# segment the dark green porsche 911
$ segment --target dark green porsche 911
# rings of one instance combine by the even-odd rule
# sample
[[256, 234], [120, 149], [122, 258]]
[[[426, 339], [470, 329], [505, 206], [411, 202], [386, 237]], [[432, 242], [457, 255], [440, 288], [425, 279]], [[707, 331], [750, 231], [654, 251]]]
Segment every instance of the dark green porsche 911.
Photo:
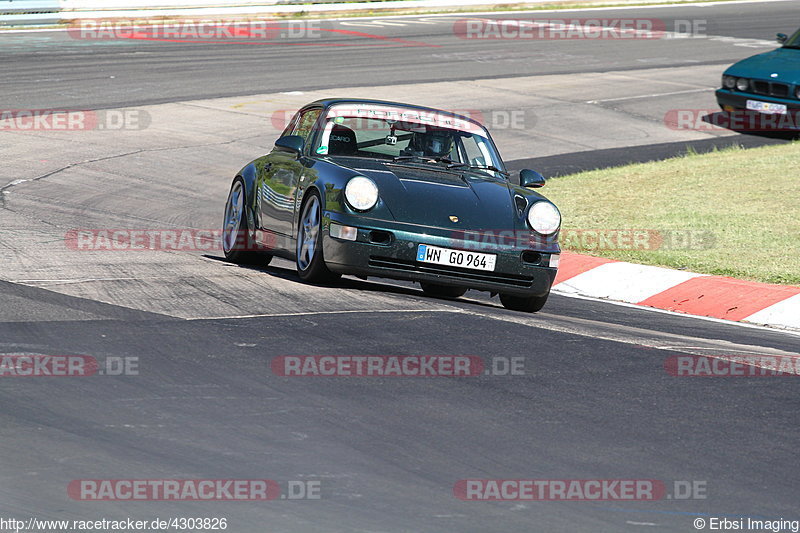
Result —
[[520, 172], [520, 185], [513, 185], [488, 131], [474, 119], [435, 109], [375, 100], [332, 99], [313, 102], [298, 110], [271, 152], [245, 166], [234, 179], [225, 208], [223, 246], [226, 258], [232, 262], [265, 264], [274, 256], [295, 260], [299, 277], [311, 283], [326, 283], [344, 274], [418, 281], [428, 295], [455, 299], [471, 288], [499, 294], [504, 307], [529, 312], [538, 311], [544, 305], [557, 272], [560, 250], [557, 240], [562, 216], [553, 204], [532, 189], [545, 185], [542, 175], [528, 169]]
[[722, 78], [722, 87], [716, 91], [717, 102], [722, 109], [729, 112], [746, 110], [759, 113], [781, 115], [795, 114], [800, 111], [800, 29], [790, 37], [784, 34], [778, 34], [777, 40], [782, 46], [769, 52], [749, 57], [736, 63], [724, 71]]

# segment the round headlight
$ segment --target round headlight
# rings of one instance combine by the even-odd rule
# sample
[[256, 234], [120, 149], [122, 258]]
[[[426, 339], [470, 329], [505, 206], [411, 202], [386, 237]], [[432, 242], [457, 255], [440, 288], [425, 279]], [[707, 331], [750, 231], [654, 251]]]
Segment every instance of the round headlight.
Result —
[[371, 179], [361, 176], [356, 176], [349, 180], [345, 188], [345, 197], [350, 206], [359, 211], [366, 211], [374, 207], [378, 200], [378, 189], [375, 183]]
[[561, 216], [557, 208], [551, 203], [544, 201], [540, 201], [533, 204], [529, 210], [527, 218], [531, 228], [542, 235], [551, 235], [559, 229], [561, 222]]
[[800, 86], [798, 86], [795, 91], [795, 94], [796, 98], [800, 99]]
[[722, 83], [723, 87], [729, 89], [733, 89], [736, 85], [736, 78], [732, 76], [723, 75], [722, 78]]
[[736, 88], [740, 91], [745, 91], [749, 88], [749, 83], [748, 79], [744, 78], [739, 78], [736, 82]]

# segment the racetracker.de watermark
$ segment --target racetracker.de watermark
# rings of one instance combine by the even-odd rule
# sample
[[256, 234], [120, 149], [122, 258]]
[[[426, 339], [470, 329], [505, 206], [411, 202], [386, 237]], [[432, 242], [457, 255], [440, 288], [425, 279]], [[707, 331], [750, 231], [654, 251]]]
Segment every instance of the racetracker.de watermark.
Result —
[[258, 501], [267, 501], [279, 499], [300, 500], [321, 500], [321, 480], [292, 480], [281, 482], [269, 479], [82, 479], [71, 481], [66, 489], [70, 499], [84, 501]]
[[786, 110], [782, 113], [778, 112], [761, 112], [748, 110], [724, 111], [717, 109], [673, 109], [664, 114], [664, 123], [669, 129], [676, 130], [699, 131], [723, 131], [758, 132], [800, 132], [800, 111]]
[[278, 21], [267, 19], [247, 19], [235, 21], [220, 19], [210, 19], [170, 21], [134, 20], [79, 20], [68, 26], [68, 34], [72, 39], [93, 41], [116, 40], [134, 40], [180, 42], [259, 42], [294, 39], [319, 39], [323, 34], [320, 21]]
[[135, 252], [152, 251], [196, 251], [207, 252], [224, 250], [223, 239], [229, 239], [231, 246], [241, 251], [265, 251], [275, 247], [275, 235], [268, 232], [258, 231], [254, 240], [248, 232], [239, 230], [228, 232], [218, 229], [203, 229], [181, 228], [179, 229], [71, 229], [65, 235], [65, 244], [68, 249], [76, 251], [131, 251]]
[[683, 500], [707, 498], [707, 482], [698, 480], [690, 481], [673, 481], [669, 490], [667, 481], [652, 479], [463, 479], [454, 484], [453, 493], [456, 498], [466, 501], [652, 501], [668, 499]]
[[675, 20], [671, 31], [667, 31], [667, 24], [663, 19], [651, 18], [583, 18], [519, 19], [464, 18], [456, 21], [453, 25], [453, 34], [462, 39], [513, 40], [605, 40], [610, 39], [633, 40], [648, 40], [672, 38], [705, 37], [707, 21], [703, 19], [685, 20]]
[[[490, 130], [525, 130], [535, 127], [537, 119], [533, 111], [522, 109], [507, 110], [503, 109], [492, 110], [464, 109], [451, 109], [436, 112], [437, 117], [468, 118], [476, 121]], [[347, 119], [347, 127], [355, 132], [364, 131], [384, 131], [387, 127], [383, 122], [370, 117], [355, 117]], [[281, 132], [289, 125], [298, 110], [294, 109], [280, 109], [271, 113], [270, 122], [274, 130]], [[421, 119], [426, 120], [425, 112], [421, 111]], [[430, 122], [435, 122], [432, 117]]]
[[705, 250], [713, 248], [716, 244], [716, 236], [714, 232], [703, 230], [615, 229], [611, 228], [605, 229], [598, 228], [588, 229], [562, 228], [559, 232], [549, 236], [545, 236], [531, 230], [458, 230], [451, 234], [451, 246], [472, 250], [510, 250], [532, 248], [545, 248], [559, 244], [563, 248], [575, 251], [614, 250]]
[[204, 501], [209, 502], [234, 501], [305, 500], [321, 500], [321, 480], [292, 480], [281, 482], [270, 479], [77, 479], [70, 482], [67, 488], [67, 493], [72, 500], [89, 501]]
[[672, 376], [681, 377], [800, 377], [800, 355], [675, 355], [667, 358], [664, 362], [665, 371]]
[[139, 375], [139, 358], [135, 356], [124, 357], [110, 356], [100, 361], [93, 356], [81, 355], [0, 355], [0, 378], [7, 377], [86, 377], [98, 375], [122, 376]]
[[525, 358], [516, 356], [512, 357], [495, 356], [487, 364], [478, 356], [432, 355], [377, 356], [317, 355], [308, 356], [278, 356], [271, 361], [271, 370], [276, 375], [284, 377], [415, 377], [475, 377], [484, 375], [499, 376], [516, 376], [525, 374]]
[[0, 131], [12, 131], [61, 132], [142, 130], [148, 128], [152, 122], [151, 116], [147, 111], [138, 109], [102, 110], [98, 111], [86, 110], [46, 109], [0, 109]]

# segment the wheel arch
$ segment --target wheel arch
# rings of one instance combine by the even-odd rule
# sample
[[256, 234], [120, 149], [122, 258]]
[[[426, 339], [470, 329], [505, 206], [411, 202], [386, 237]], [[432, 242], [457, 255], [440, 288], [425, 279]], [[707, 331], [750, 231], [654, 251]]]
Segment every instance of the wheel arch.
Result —
[[307, 186], [302, 192], [302, 196], [298, 204], [298, 208], [295, 213], [295, 223], [294, 227], [297, 228], [300, 222], [300, 219], [302, 215], [302, 211], [305, 204], [308, 199], [311, 192], [314, 191], [319, 195], [321, 210], [324, 218], [325, 206], [325, 202], [324, 187], [320, 187], [318, 181], [315, 181]]
[[245, 192], [245, 211], [247, 215], [248, 225], [249, 230], [254, 233], [256, 228], [261, 227], [259, 218], [255, 207], [256, 201], [256, 183], [257, 175], [255, 165], [251, 163], [238, 172], [236, 177], [241, 178], [244, 184]]

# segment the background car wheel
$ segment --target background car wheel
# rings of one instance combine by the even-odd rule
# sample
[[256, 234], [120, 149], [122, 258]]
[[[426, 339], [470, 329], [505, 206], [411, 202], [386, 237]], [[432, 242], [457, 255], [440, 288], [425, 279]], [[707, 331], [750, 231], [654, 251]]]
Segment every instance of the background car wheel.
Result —
[[549, 294], [538, 297], [523, 297], [506, 294], [500, 294], [500, 299], [503, 306], [508, 309], [517, 311], [528, 312], [537, 312], [543, 308], [548, 298]]
[[245, 211], [245, 188], [243, 179], [237, 176], [232, 184], [226, 204], [223, 225], [222, 241], [224, 254], [227, 260], [239, 264], [250, 264], [267, 265], [272, 259], [271, 255], [257, 250], [257, 245], [251, 237], [248, 227], [247, 217]]
[[305, 281], [312, 283], [331, 283], [342, 276], [330, 271], [325, 264], [322, 247], [322, 217], [320, 197], [318, 191], [311, 189], [305, 198], [298, 223], [296, 263], [299, 277]]
[[429, 296], [443, 298], [457, 298], [465, 294], [467, 290], [466, 288], [453, 286], [448, 286], [424, 282], [420, 282], [422, 290]]

